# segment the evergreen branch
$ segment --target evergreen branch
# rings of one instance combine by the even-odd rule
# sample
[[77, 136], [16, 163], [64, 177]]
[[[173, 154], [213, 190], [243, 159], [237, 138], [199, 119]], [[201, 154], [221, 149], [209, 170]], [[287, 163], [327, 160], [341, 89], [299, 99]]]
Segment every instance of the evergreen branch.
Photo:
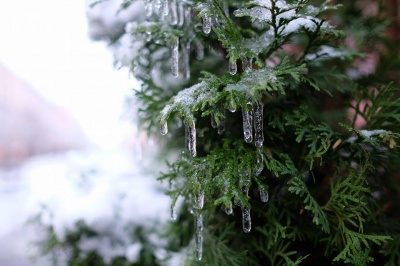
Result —
[[311, 194], [308, 189], [305, 183], [298, 176], [294, 176], [291, 180], [288, 181], [288, 191], [297, 195], [300, 197], [304, 197], [303, 201], [305, 205], [305, 209], [310, 211], [313, 216], [313, 220], [312, 218], [313, 223], [320, 227], [326, 233], [330, 233], [330, 228], [328, 218], [324, 211]]

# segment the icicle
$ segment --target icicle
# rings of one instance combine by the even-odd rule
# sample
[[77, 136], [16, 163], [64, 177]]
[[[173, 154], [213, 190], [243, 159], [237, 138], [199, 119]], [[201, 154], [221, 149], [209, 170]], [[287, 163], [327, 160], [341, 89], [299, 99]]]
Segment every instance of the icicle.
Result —
[[211, 17], [205, 16], [204, 15], [203, 22], [203, 31], [205, 34], [209, 34], [211, 31]]
[[[253, 126], [253, 116], [252, 111], [251, 109], [247, 110], [246, 111], [243, 107], [242, 113], [243, 119], [243, 128], [244, 138], [245, 142], [250, 143], [253, 141], [253, 134], [252, 130]], [[247, 103], [248, 107], [250, 105], [251, 107], [251, 103], [249, 102]]]
[[255, 169], [255, 175], [257, 175], [257, 177], [260, 173], [261, 175], [261, 173], [264, 168], [264, 163], [263, 159], [264, 159], [263, 157], [262, 148], [257, 148], [257, 163]]
[[250, 209], [247, 207], [242, 207], [242, 220], [243, 230], [245, 233], [249, 233], [251, 230], [251, 218]]
[[242, 69], [244, 72], [248, 72], [252, 70], [252, 66], [251, 63], [252, 65], [251, 59], [250, 61], [247, 57], [243, 57], [242, 59], [241, 57], [242, 65]]
[[191, 78], [190, 77], [190, 48], [191, 44], [189, 40], [186, 44], [187, 45], [182, 45], [183, 56], [183, 60], [184, 76], [187, 79]]
[[173, 25], [177, 25], [178, 23], [178, 9], [177, 9], [178, 7], [176, 1], [177, 0], [173, 0], [173, 1], [170, 6], [171, 10], [170, 9], [171, 13], [171, 17], [170, 24]]
[[187, 123], [185, 123], [185, 148], [188, 150], [190, 150], [189, 143], [189, 127]]
[[236, 112], [236, 104], [235, 102], [231, 97], [229, 107], [229, 111], [233, 113]]
[[153, 4], [150, 0], [146, 0], [145, 2], [146, 16], [149, 17], [153, 14]]
[[231, 200], [228, 207], [224, 206], [224, 210], [227, 215], [231, 215], [233, 212], [233, 208]]
[[203, 60], [204, 58], [204, 47], [200, 41], [196, 39], [195, 41], [196, 49], [196, 56], [197, 60]]
[[194, 195], [194, 202], [195, 200], [194, 208], [198, 209], [202, 209], [204, 205], [204, 191], [201, 191], [198, 195]]
[[178, 25], [181, 26], [184, 24], [185, 7], [182, 1], [181, 3], [180, 1], [179, 6], [179, 16]]
[[195, 221], [196, 225], [195, 234], [195, 244], [196, 256], [197, 260], [201, 260], [202, 259], [203, 251], [203, 217], [201, 213], [197, 215]]
[[169, 12], [169, 1], [167, 0], [162, 0], [162, 4], [161, 8], [162, 12], [161, 13], [162, 17], [167, 16], [168, 16]]
[[171, 207], [171, 218], [172, 220], [176, 220], [177, 218], [177, 214], [174, 204], [172, 204]]
[[260, 197], [261, 201], [265, 203], [268, 202], [269, 198], [268, 190], [267, 192], [264, 188], [260, 188]]
[[215, 120], [215, 116], [214, 113], [211, 113], [211, 125], [213, 128], [217, 128], [218, 126]]
[[229, 60], [229, 72], [231, 75], [235, 75], [237, 72], [237, 67], [236, 60]]
[[196, 148], [196, 131], [195, 124], [193, 121], [192, 125], [189, 126], [189, 138], [188, 142], [189, 150], [192, 156], [192, 157], [196, 157], [197, 153]]
[[254, 112], [254, 133], [255, 146], [259, 148], [261, 148], [263, 145], [264, 138], [263, 131], [263, 106], [257, 101], [256, 100], [254, 106], [253, 104]]
[[191, 18], [192, 18], [191, 14], [192, 16], [191, 11], [192, 11], [190, 6], [189, 6], [185, 9], [184, 16], [185, 19], [184, 23], [187, 27], [188, 26], [191, 24]]
[[162, 135], [166, 135], [168, 132], [168, 127], [167, 122], [164, 122], [164, 123], [160, 125], [160, 132]]
[[178, 77], [179, 73], [179, 38], [175, 38], [175, 39], [172, 44], [172, 65], [171, 67], [172, 73], [174, 77]]

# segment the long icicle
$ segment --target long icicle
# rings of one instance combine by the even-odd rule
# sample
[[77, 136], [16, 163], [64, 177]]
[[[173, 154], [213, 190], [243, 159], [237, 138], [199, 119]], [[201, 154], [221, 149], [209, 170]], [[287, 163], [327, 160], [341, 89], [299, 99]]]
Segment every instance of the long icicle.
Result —
[[[245, 206], [241, 201], [242, 219], [242, 223], [243, 231], [248, 234], [251, 230], [251, 219], [250, 208]], [[249, 189], [251, 180], [251, 171], [244, 169], [241, 175], [242, 180], [241, 181], [242, 191], [244, 195], [244, 196], [248, 197]]]
[[183, 70], [185, 79], [190, 79], [190, 53], [191, 43], [189, 40], [186, 44], [182, 44], [183, 58]]
[[255, 169], [255, 174], [256, 176], [260, 175], [262, 171], [264, 168], [264, 158], [262, 148], [257, 148], [257, 161]]
[[179, 73], [179, 39], [177, 36], [173, 41], [171, 49], [172, 57], [172, 64], [171, 66], [172, 74], [174, 77], [178, 77]]
[[243, 108], [242, 112], [243, 120], [243, 128], [244, 138], [245, 142], [250, 143], [253, 141], [253, 130], [252, 132], [253, 124], [253, 117], [251, 105], [250, 99], [249, 101], [248, 99], [247, 106], [248, 109], [246, 111], [246, 108]]
[[258, 148], [262, 148], [264, 140], [263, 129], [263, 106], [256, 100], [254, 103], [253, 107], [254, 113], [254, 134], [255, 146]]
[[171, 4], [171, 5], [170, 9], [171, 7], [170, 13], [171, 11], [171, 17], [170, 24], [173, 25], [177, 25], [178, 23], [178, 6], [176, 1], [178, 0], [173, 0]]
[[196, 143], [196, 131], [195, 122], [193, 121], [191, 125], [190, 125], [188, 129], [189, 129], [189, 143], [188, 143], [190, 154], [193, 156], [191, 157], [195, 157], [197, 156]]
[[201, 210], [203, 208], [204, 204], [204, 191], [200, 191], [200, 193], [196, 195], [194, 195], [194, 208]]
[[209, 34], [211, 32], [212, 22], [211, 17], [207, 16], [204, 16], [203, 19], [203, 31], [205, 34]]
[[195, 244], [196, 256], [197, 260], [201, 260], [202, 259], [203, 251], [203, 229], [204, 231], [203, 224], [203, 217], [201, 213], [200, 213], [196, 215], [195, 220], [196, 227], [195, 230]]

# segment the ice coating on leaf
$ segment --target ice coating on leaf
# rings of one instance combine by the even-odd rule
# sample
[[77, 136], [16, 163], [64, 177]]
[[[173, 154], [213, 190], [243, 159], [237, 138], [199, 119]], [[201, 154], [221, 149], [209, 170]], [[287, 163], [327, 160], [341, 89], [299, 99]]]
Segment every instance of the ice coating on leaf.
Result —
[[189, 127], [188, 145], [190, 153], [193, 156], [191, 157], [195, 157], [197, 156], [196, 143], [196, 130], [194, 122]]
[[203, 18], [203, 31], [205, 34], [209, 34], [211, 32], [212, 22], [211, 17], [205, 16]]
[[251, 230], [251, 219], [250, 208], [246, 207], [242, 207], [242, 220], [243, 230], [245, 233], [249, 233]]
[[176, 38], [173, 41], [171, 49], [172, 57], [172, 64], [171, 66], [172, 74], [174, 77], [178, 77], [179, 73], [179, 40], [180, 39]]
[[204, 191], [201, 191], [199, 194], [195, 195], [194, 196], [194, 208], [198, 209], [202, 209], [204, 205]]
[[229, 72], [231, 75], [235, 75], [237, 72], [237, 65], [236, 60], [231, 60], [233, 59], [229, 60]]
[[346, 56], [346, 53], [343, 51], [341, 51], [338, 49], [330, 46], [322, 45], [316, 53], [307, 54], [305, 58], [306, 60], [311, 61], [316, 59], [320, 59], [338, 58], [342, 58]]
[[263, 188], [260, 188], [260, 197], [261, 201], [265, 203], [268, 202], [269, 198], [269, 196], [268, 191]]
[[254, 118], [254, 136], [255, 146], [259, 148], [261, 148], [263, 145], [264, 138], [263, 131], [263, 106], [257, 101], [255, 101], [253, 106]]
[[160, 132], [162, 135], [166, 135], [168, 132], [168, 126], [166, 121], [165, 123], [161, 124], [160, 127]]
[[315, 31], [318, 25], [314, 22], [319, 22], [320, 20], [316, 18], [308, 16], [304, 18], [302, 17], [292, 20], [286, 25], [285, 26], [281, 33], [283, 35], [288, 35], [295, 32], [299, 31], [302, 28], [308, 29], [310, 31]]
[[170, 6], [171, 17], [170, 24], [173, 25], [177, 25], [178, 23], [178, 8], [177, 3], [176, 1], [178, 0], [173, 0]]
[[196, 215], [195, 220], [196, 225], [195, 232], [195, 244], [196, 256], [197, 260], [201, 260], [202, 259], [203, 251], [203, 229], [204, 231], [203, 224], [203, 217], [201, 213], [200, 213]]
[[376, 129], [374, 130], [361, 130], [358, 132], [366, 138], [369, 139], [371, 139], [372, 136], [382, 134], [387, 134], [391, 132], [381, 129]]
[[[243, 109], [242, 111], [243, 123], [243, 130], [244, 138], [245, 142], [250, 143], [253, 141], [253, 130], [252, 132], [253, 126], [253, 116], [251, 108], [247, 109]], [[248, 107], [251, 106], [251, 103], [247, 103]]]
[[276, 72], [273, 68], [264, 68], [244, 73], [240, 81], [234, 84], [228, 84], [226, 88], [227, 91], [234, 90], [239, 91], [248, 92], [249, 88], [254, 89], [260, 87], [266, 88], [268, 89], [272, 89], [272, 86], [267, 86], [273, 83], [277, 83], [277, 79]]

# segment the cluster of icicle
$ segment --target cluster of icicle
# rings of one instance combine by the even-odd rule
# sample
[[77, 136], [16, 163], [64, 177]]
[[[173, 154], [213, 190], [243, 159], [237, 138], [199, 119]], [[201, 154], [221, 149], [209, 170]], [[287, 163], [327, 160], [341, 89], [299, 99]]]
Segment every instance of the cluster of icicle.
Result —
[[[244, 139], [246, 143], [253, 143], [257, 149], [257, 163], [253, 173], [258, 176], [263, 169], [263, 161], [262, 148], [264, 139], [263, 132], [263, 105], [256, 100], [254, 101], [249, 97], [246, 108], [242, 107]], [[146, 7], [148, 16], [152, 15], [155, 7], [157, 14], [161, 15], [161, 20], [165, 20], [165, 18], [170, 13], [170, 25], [189, 25], [191, 22], [191, 7], [182, 2], [177, 5], [177, 0], [173, 0], [170, 4], [168, 0], [156, 0], [154, 1], [147, 1]], [[201, 211], [204, 205], [204, 190], [194, 196], [195, 220], [195, 253], [198, 260], [202, 260], [203, 248], [203, 217]], [[196, 145], [196, 129], [194, 120], [191, 124], [185, 123], [185, 146], [193, 157], [197, 156]], [[171, 68], [173, 76], [179, 77], [179, 39], [175, 38], [172, 42], [171, 48], [172, 62]], [[250, 208], [241, 204], [243, 231], [248, 234], [251, 230], [251, 219]], [[190, 41], [180, 47], [183, 51], [184, 69], [184, 78], [190, 78], [189, 57], [191, 43]], [[217, 124], [214, 114], [211, 114], [211, 125], [218, 130], [218, 134], [222, 134], [225, 130], [225, 119], [219, 118]], [[242, 192], [248, 197], [250, 178], [250, 173], [244, 173], [245, 178], [242, 182]], [[207, 16], [203, 18], [203, 30], [205, 34], [210, 34], [212, 27], [212, 23], [211, 18]], [[195, 40], [196, 48], [196, 56], [200, 61], [204, 56], [204, 50], [203, 46], [199, 41]], [[252, 70], [252, 60], [247, 58], [241, 58], [242, 61], [243, 71], [248, 72]], [[237, 65], [236, 60], [229, 60], [229, 73], [234, 76], [237, 72]], [[262, 202], [268, 202], [268, 192], [260, 187], [260, 197]], [[169, 133], [166, 120], [160, 127], [160, 131], [163, 136]], [[230, 216], [233, 212], [232, 201], [229, 206], [225, 208], [225, 212]], [[176, 219], [176, 209], [171, 205], [171, 215], [172, 219]], [[234, 113], [237, 109], [232, 105], [229, 110]], [[225, 193], [229, 192], [226, 189]]]
[[[170, 25], [180, 26], [190, 26], [192, 22], [191, 18], [192, 14], [192, 7], [184, 1], [172, 0], [173, 1], [163, 0], [146, 0], [145, 3], [146, 15], [148, 16], [157, 15], [161, 21], [167, 22], [169, 21]], [[179, 50], [182, 50], [182, 61], [183, 75], [186, 79], [190, 79], [190, 56], [189, 58], [191, 47], [193, 41], [196, 52], [196, 58], [201, 61], [204, 57], [204, 47], [198, 39], [191, 38], [185, 43], [180, 44], [180, 38], [176, 37], [171, 40], [171, 70], [174, 77], [179, 77]], [[204, 33], [209, 34], [211, 31], [211, 18], [207, 17], [203, 20], [203, 29]]]

